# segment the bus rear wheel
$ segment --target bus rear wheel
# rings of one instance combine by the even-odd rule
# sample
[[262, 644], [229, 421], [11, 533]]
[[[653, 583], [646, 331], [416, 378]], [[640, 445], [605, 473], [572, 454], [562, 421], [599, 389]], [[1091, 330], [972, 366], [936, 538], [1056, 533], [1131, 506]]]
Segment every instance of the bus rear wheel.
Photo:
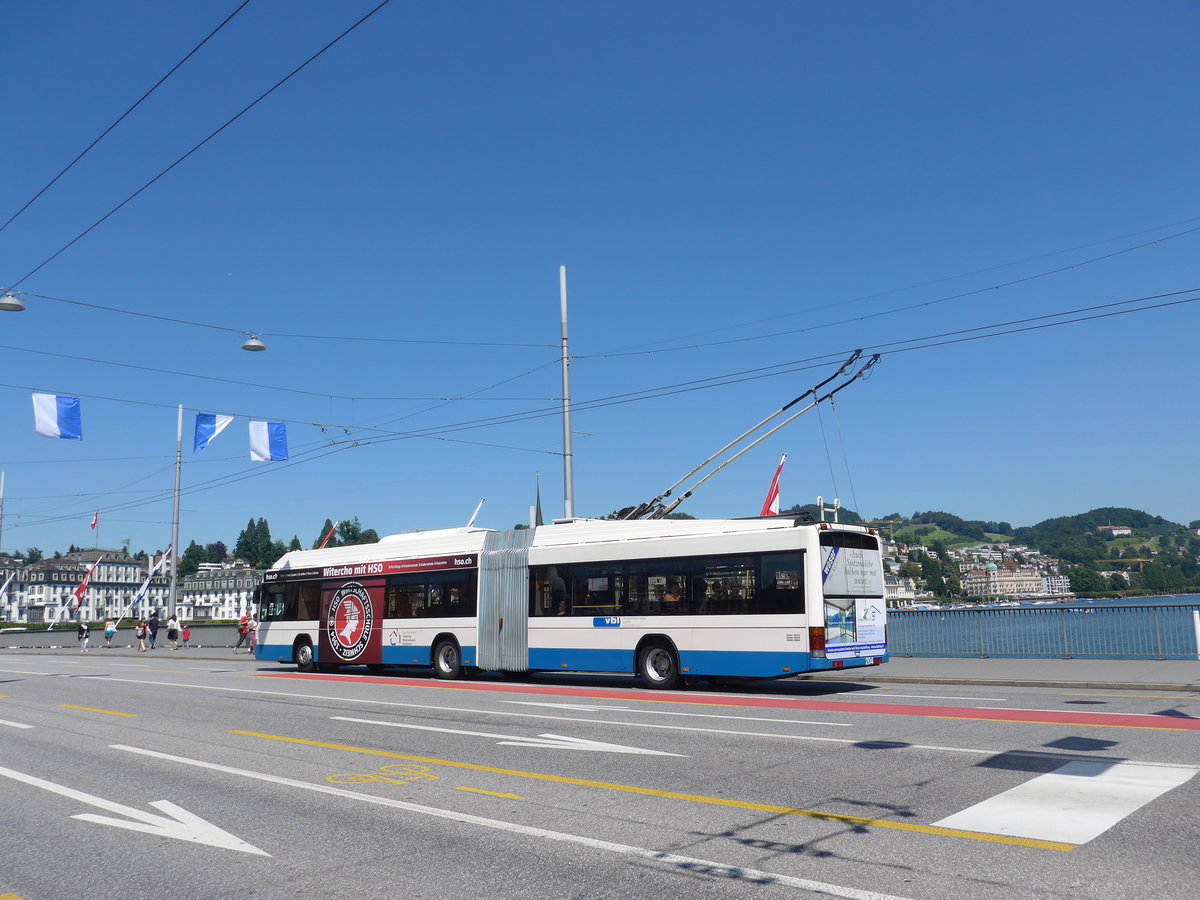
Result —
[[457, 679], [461, 677], [463, 672], [459, 647], [453, 640], [443, 639], [436, 644], [433, 653], [433, 668], [437, 677], [443, 679]]
[[664, 643], [655, 643], [646, 647], [642, 652], [639, 660], [638, 673], [644, 684], [650, 688], [668, 690], [675, 688], [680, 680], [679, 663], [676, 655], [672, 648]]
[[302, 640], [297, 643], [294, 648], [294, 657], [296, 665], [299, 671], [307, 673], [315, 671], [316, 668], [313, 649], [312, 645], [306, 640]]

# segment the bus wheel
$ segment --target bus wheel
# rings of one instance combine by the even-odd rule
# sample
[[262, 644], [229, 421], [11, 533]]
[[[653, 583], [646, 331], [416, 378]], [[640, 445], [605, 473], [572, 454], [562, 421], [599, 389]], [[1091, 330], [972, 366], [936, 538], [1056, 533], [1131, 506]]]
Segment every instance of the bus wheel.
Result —
[[660, 642], [646, 646], [641, 655], [638, 668], [640, 677], [646, 686], [650, 688], [669, 690], [675, 688], [680, 678], [678, 661], [674, 651], [667, 645]]
[[459, 649], [455, 641], [444, 639], [436, 644], [433, 653], [433, 666], [436, 676], [443, 679], [456, 679], [462, 676], [462, 667]]
[[297, 643], [294, 648], [294, 657], [298, 670], [306, 673], [315, 671], [314, 653], [312, 645], [306, 640], [302, 640]]

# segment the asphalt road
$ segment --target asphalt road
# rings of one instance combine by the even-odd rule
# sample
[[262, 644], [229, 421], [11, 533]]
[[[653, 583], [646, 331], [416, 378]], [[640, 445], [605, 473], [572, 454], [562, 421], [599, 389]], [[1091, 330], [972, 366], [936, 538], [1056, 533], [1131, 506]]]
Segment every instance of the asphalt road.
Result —
[[938, 898], [1193, 897], [1200, 793], [1200, 694], [972, 685], [788, 683], [755, 685], [744, 691], [649, 692], [625, 678], [491, 679], [451, 682], [412, 676], [305, 675], [235, 654], [10, 652], [0, 655], [0, 815], [6, 852], [0, 856], [0, 894], [28, 898], [396, 897], [609, 898], [817, 896]]

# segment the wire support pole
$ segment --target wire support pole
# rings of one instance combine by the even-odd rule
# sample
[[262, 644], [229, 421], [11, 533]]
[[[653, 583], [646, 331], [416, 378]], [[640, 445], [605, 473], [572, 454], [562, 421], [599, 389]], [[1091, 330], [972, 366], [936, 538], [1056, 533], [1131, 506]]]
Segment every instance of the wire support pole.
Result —
[[568, 519], [574, 518], [573, 460], [572, 439], [570, 381], [569, 366], [566, 267], [560, 266], [561, 350], [563, 439], [564, 455], [563, 463], [564, 471], [564, 516]]
[[181, 403], [178, 407], [177, 432], [177, 445], [175, 469], [171, 546], [170, 550], [171, 556], [169, 562], [171, 572], [168, 605], [168, 616], [174, 616], [176, 612], [178, 580], [177, 568], [179, 537], [182, 453], [183, 407]]

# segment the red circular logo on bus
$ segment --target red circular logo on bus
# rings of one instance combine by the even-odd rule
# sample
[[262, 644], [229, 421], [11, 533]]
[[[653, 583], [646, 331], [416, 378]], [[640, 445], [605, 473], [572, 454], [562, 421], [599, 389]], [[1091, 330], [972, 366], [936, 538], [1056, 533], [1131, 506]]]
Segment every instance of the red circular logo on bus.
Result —
[[352, 660], [362, 655], [368, 647], [373, 621], [373, 608], [368, 591], [358, 582], [350, 582], [343, 585], [332, 598], [327, 615], [327, 627], [331, 646], [346, 660]]

